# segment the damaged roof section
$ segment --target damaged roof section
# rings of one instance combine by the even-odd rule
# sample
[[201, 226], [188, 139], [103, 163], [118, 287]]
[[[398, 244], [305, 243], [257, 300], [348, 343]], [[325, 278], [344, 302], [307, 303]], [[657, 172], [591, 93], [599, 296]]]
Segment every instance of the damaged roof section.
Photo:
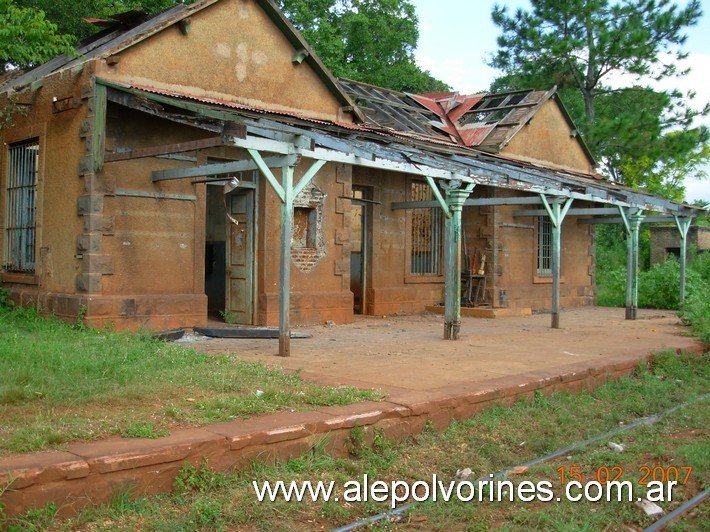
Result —
[[433, 101], [431, 107], [425, 106], [419, 103], [415, 96], [384, 88], [348, 79], [339, 79], [340, 83], [344, 90], [365, 113], [365, 121], [368, 126], [428, 137], [441, 138], [443, 126], [441, 120], [444, 115], [439, 105]]
[[280, 155], [288, 155], [292, 148], [282, 142], [287, 136], [300, 143], [299, 153], [305, 157], [431, 177], [448, 180], [453, 179], [536, 194], [540, 193], [620, 206], [633, 206], [647, 210], [682, 214], [690, 212], [695, 208], [596, 178], [592, 175], [554, 169], [483, 152], [452, 142], [446, 143], [439, 139], [428, 140], [414, 134], [404, 135], [395, 130], [390, 134], [380, 126], [340, 124], [249, 108], [228, 102], [221, 102], [138, 87], [102, 81], [109, 89], [107, 100], [164, 118], [232, 137], [218, 117], [228, 122], [235, 121], [246, 128], [247, 136], [231, 140], [231, 145], [245, 147], [250, 142], [260, 143], [267, 151]]
[[[448, 92], [418, 95], [398, 92], [350, 80], [340, 79], [341, 85], [350, 96], [365, 112], [367, 125], [385, 128], [397, 131], [413, 133], [439, 139], [446, 138], [465, 146], [492, 153], [499, 153], [525, 125], [531, 120], [542, 105], [551, 100], [557, 103], [571, 130], [576, 133], [576, 127], [557, 94], [556, 88], [546, 91], [524, 90], [486, 94], [463, 95], [456, 92]], [[593, 156], [580, 136], [579, 141], [587, 156], [593, 161]]]

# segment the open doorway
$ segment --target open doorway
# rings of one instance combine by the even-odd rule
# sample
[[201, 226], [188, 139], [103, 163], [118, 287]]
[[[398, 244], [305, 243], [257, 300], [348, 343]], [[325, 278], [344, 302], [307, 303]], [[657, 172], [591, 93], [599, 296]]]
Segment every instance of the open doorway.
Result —
[[255, 227], [254, 218], [255, 190], [253, 184], [242, 181], [237, 189], [225, 194], [223, 185], [209, 184], [206, 189], [205, 290], [208, 300], [208, 313], [210, 317], [224, 320], [231, 324], [243, 324], [250, 325], [254, 323], [254, 235]]
[[372, 191], [371, 187], [353, 185], [353, 191], [351, 213], [350, 236], [351, 247], [350, 262], [350, 288], [354, 297], [353, 310], [355, 314], [367, 314], [367, 290], [369, 286], [368, 282], [370, 271], [371, 229], [371, 202]]

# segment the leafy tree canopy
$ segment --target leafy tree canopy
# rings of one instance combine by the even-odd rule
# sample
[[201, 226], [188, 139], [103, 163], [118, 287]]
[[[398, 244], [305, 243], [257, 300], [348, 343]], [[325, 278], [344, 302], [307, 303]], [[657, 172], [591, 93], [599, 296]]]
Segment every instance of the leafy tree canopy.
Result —
[[415, 92], [426, 92], [448, 90], [448, 86], [421, 69], [415, 64], [414, 53], [418, 39], [418, 21], [414, 7], [408, 0], [277, 0], [278, 5], [311, 45], [335, 76], [348, 78], [396, 90]]
[[[488, 63], [504, 72], [493, 84], [493, 90], [558, 86], [563, 100], [585, 136], [593, 152], [608, 174], [617, 181], [675, 199], [683, 199], [682, 178], [689, 173], [698, 175], [700, 166], [708, 161], [708, 132], [704, 127], [693, 128], [693, 119], [708, 112], [708, 105], [701, 111], [695, 111], [687, 104], [694, 95], [671, 91], [665, 92], [638, 85], [642, 76], [658, 80], [687, 73], [678, 70], [679, 61], [687, 56], [681, 51], [686, 39], [684, 31], [698, 21], [702, 15], [699, 0], [691, 0], [683, 10], [669, 0], [627, 0], [620, 2], [605, 0], [531, 0], [532, 11], [518, 10], [510, 16], [505, 7], [496, 6], [492, 14], [493, 21], [503, 31], [498, 40], [499, 49]], [[622, 79], [632, 80], [624, 85]]]
[[12, 0], [0, 0], [0, 19], [2, 23], [0, 27], [0, 74], [9, 68], [22, 68], [41, 63], [60, 53], [72, 53], [74, 40], [71, 36], [58, 34], [56, 25], [49, 21], [41, 11], [16, 5]]
[[149, 13], [155, 13], [179, 3], [191, 3], [174, 0], [98, 0], [90, 1], [64, 0], [14, 0], [15, 4], [21, 7], [30, 8], [43, 11], [48, 19], [56, 24], [58, 33], [74, 36], [79, 42], [97, 31], [98, 27], [86, 22], [84, 18], [107, 18], [112, 15], [128, 11], [135, 8], [140, 8]]

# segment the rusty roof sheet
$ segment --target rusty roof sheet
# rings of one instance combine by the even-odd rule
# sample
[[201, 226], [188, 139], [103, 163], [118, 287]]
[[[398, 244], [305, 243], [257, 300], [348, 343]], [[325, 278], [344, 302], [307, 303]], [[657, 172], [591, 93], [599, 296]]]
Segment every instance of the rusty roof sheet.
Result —
[[[555, 86], [548, 91], [524, 90], [485, 94], [463, 95], [456, 92], [446, 92], [418, 95], [403, 93], [349, 80], [340, 79], [341, 84], [347, 93], [366, 110], [366, 124], [386, 127], [403, 132], [412, 132], [432, 138], [447, 137], [461, 144], [492, 153], [500, 152], [548, 100], [555, 99], [570, 127], [576, 128], [559, 98]], [[590, 161], [594, 162], [593, 156], [582, 139], [577, 138]]]
[[441, 131], [446, 125], [442, 118], [443, 114], [435, 101], [431, 101], [431, 105], [424, 105], [412, 96], [407, 94], [347, 79], [340, 79], [339, 81], [344, 90], [365, 113], [365, 125], [373, 126], [394, 131], [436, 138], [442, 136]]

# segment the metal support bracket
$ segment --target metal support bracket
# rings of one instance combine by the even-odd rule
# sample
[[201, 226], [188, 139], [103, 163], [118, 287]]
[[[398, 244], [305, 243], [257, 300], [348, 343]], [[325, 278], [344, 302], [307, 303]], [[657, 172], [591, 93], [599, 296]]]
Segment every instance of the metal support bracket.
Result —
[[552, 268], [552, 297], [551, 328], [556, 329], [560, 328], [559, 320], [560, 308], [561, 244], [561, 230], [563, 221], [573, 202], [573, 198], [567, 198], [562, 205], [562, 198], [556, 197], [551, 201], [543, 194], [539, 195], [551, 221], [552, 229], [552, 252], [551, 256]]
[[438, 202], [442, 210], [444, 215], [447, 219], [451, 218], [452, 214], [446, 200], [445, 200], [440, 191], [433, 178], [429, 176], [424, 176], [434, 196]]
[[685, 301], [686, 281], [687, 244], [687, 236], [693, 220], [693, 216], [685, 217], [674, 215], [675, 222], [680, 234], [680, 257], [679, 262], [680, 270], [679, 274], [680, 278], [679, 301], [681, 304]]
[[618, 207], [627, 236], [627, 266], [626, 289], [626, 309], [625, 318], [628, 320], [635, 320], [637, 315], [638, 303], [638, 281], [639, 259], [639, 229], [644, 217], [643, 213], [640, 209]]
[[294, 211], [294, 199], [312, 180], [321, 168], [326, 164], [326, 160], [316, 160], [294, 187], [293, 183], [295, 166], [300, 162], [301, 158], [297, 153], [282, 168], [282, 183], [279, 182], [258, 150], [248, 149], [250, 155], [277, 195], [282, 202], [281, 211], [280, 271], [279, 314], [279, 356], [290, 356], [290, 284], [291, 262], [291, 244], [293, 237]]

